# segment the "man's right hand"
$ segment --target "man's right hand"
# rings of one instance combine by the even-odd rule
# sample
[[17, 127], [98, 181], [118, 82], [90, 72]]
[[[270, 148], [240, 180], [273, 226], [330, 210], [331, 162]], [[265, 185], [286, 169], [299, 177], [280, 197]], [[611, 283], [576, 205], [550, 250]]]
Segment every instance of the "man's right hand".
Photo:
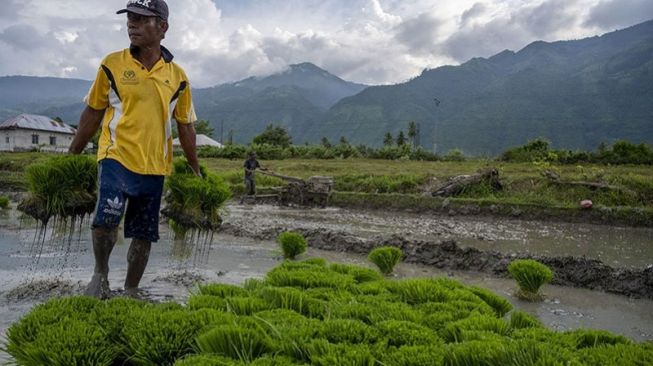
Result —
[[74, 154], [80, 154], [97, 131], [100, 126], [106, 110], [96, 110], [88, 106], [87, 105], [80, 117], [80, 122], [73, 140], [69, 148], [68, 152]]

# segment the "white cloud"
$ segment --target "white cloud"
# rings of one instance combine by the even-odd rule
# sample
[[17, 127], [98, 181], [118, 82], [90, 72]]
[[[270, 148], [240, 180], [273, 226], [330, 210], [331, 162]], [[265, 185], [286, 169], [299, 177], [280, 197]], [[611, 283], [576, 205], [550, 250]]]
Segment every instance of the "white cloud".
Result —
[[[345, 79], [372, 84], [401, 82], [417, 75], [421, 70], [447, 64], [463, 62], [474, 56], [489, 56], [504, 49], [517, 50], [538, 39], [551, 40], [585, 37], [652, 18], [653, 10], [651, 0], [453, 0], [434, 2], [430, 0], [331, 0], [270, 0], [251, 2], [239, 0], [168, 0], [171, 12], [170, 29], [164, 44], [175, 53], [176, 59], [186, 70], [195, 86], [206, 86], [279, 71], [291, 63], [312, 62]], [[125, 0], [3, 0], [3, 12], [0, 16], [0, 75], [21, 74], [93, 78], [102, 57], [108, 53], [128, 46], [124, 16], [114, 13], [125, 5]]]

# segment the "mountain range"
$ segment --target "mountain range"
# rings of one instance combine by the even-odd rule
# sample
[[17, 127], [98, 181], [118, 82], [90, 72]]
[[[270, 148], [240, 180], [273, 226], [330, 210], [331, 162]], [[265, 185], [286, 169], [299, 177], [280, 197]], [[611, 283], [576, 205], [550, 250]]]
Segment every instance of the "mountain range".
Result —
[[[380, 146], [386, 133], [406, 132], [411, 120], [419, 124], [421, 146], [443, 153], [456, 147], [471, 155], [494, 155], [510, 147], [523, 144], [530, 139], [543, 137], [551, 141], [555, 148], [595, 149], [599, 143], [622, 139], [653, 144], [653, 20], [629, 28], [586, 39], [554, 42], [533, 42], [517, 52], [506, 50], [488, 58], [475, 58], [458, 66], [445, 66], [427, 70], [407, 82], [393, 85], [368, 86], [345, 81], [310, 63], [291, 65], [283, 72], [263, 77], [254, 77], [209, 88], [193, 89], [195, 106], [199, 118], [209, 120], [215, 130], [214, 138], [227, 140], [230, 135], [235, 143], [248, 143], [270, 123], [285, 126], [296, 143], [317, 142], [324, 136], [334, 143], [342, 136], [352, 143]], [[83, 106], [81, 100], [92, 82], [82, 80], [13, 76], [0, 78], [0, 120], [25, 112], [57, 116], [75, 125]]]

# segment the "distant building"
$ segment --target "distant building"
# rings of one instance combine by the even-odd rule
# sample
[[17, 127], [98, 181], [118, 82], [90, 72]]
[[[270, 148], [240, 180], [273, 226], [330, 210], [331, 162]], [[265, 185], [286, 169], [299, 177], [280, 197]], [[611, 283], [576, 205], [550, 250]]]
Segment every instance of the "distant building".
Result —
[[27, 151], [34, 150], [56, 152], [66, 152], [76, 132], [76, 129], [62, 122], [56, 121], [48, 117], [38, 115], [22, 114], [18, 116], [0, 123], [0, 151]]
[[[196, 137], [196, 145], [197, 147], [206, 146], [211, 146], [220, 148], [224, 147], [222, 144], [216, 141], [205, 135], [201, 134], [197, 134]], [[178, 138], [177, 138], [173, 140], [173, 146], [176, 147], [181, 146]]]

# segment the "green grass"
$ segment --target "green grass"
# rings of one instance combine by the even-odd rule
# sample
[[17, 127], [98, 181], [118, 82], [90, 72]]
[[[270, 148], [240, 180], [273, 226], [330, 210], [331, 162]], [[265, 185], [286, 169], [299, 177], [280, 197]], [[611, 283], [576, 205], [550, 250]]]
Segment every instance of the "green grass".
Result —
[[[351, 158], [353, 159], [294, 159], [262, 161], [263, 165], [278, 173], [305, 179], [311, 176], [333, 176], [336, 194], [332, 198], [332, 204], [365, 207], [371, 206], [370, 197], [364, 194], [378, 194], [382, 197], [389, 194], [402, 194], [383, 200], [377, 196], [371, 196], [378, 206], [402, 209], [414, 207], [441, 206], [441, 200], [430, 201], [424, 194], [430, 192], [454, 176], [473, 173], [488, 166], [497, 167], [504, 190], [495, 193], [482, 185], [471, 187], [450, 202], [465, 204], [518, 206], [535, 211], [551, 208], [561, 210], [560, 217], [588, 215], [600, 222], [635, 222], [642, 225], [653, 225], [653, 211], [650, 206], [653, 196], [653, 177], [650, 173], [650, 166], [608, 165], [589, 164], [577, 165], [565, 165], [505, 162], [474, 159], [463, 161], [405, 161]], [[27, 185], [22, 167], [31, 162], [42, 161], [51, 155], [43, 153], [0, 153], [0, 183], [11, 190], [24, 190]], [[221, 177], [234, 195], [244, 192], [242, 160], [206, 158], [201, 160], [208, 170]], [[581, 187], [553, 185], [541, 174], [546, 169], [554, 170], [566, 181], [600, 181], [623, 188], [618, 190], [592, 189]], [[270, 187], [285, 185], [283, 180], [257, 174], [257, 187], [263, 192]], [[582, 199], [592, 199], [595, 209], [590, 213], [581, 211], [578, 205]], [[602, 208], [618, 209], [625, 218], [621, 219], [615, 214], [592, 213]], [[512, 208], [504, 212], [486, 212], [492, 214], [511, 215]], [[633, 217], [640, 215], [632, 209], [645, 210], [645, 217]], [[355, 197], [354, 193], [364, 195]]]
[[[285, 262], [271, 271], [266, 278], [244, 288], [222, 284], [201, 285], [185, 307], [174, 303], [150, 304], [135, 300], [118, 298], [104, 302], [86, 297], [54, 299], [37, 306], [10, 327], [4, 348], [18, 365], [115, 365], [120, 364], [143, 365], [401, 365], [409, 366], [428, 365], [644, 365], [653, 362], [653, 347], [649, 344], [638, 344], [618, 335], [598, 330], [580, 330], [558, 332], [544, 328], [536, 318], [521, 312], [510, 311], [499, 295], [446, 278], [422, 278], [396, 281], [367, 275], [357, 278], [366, 269], [327, 263], [321, 259], [299, 262]], [[277, 282], [273, 272], [282, 272], [298, 281]], [[311, 272], [322, 280], [309, 281]]]

